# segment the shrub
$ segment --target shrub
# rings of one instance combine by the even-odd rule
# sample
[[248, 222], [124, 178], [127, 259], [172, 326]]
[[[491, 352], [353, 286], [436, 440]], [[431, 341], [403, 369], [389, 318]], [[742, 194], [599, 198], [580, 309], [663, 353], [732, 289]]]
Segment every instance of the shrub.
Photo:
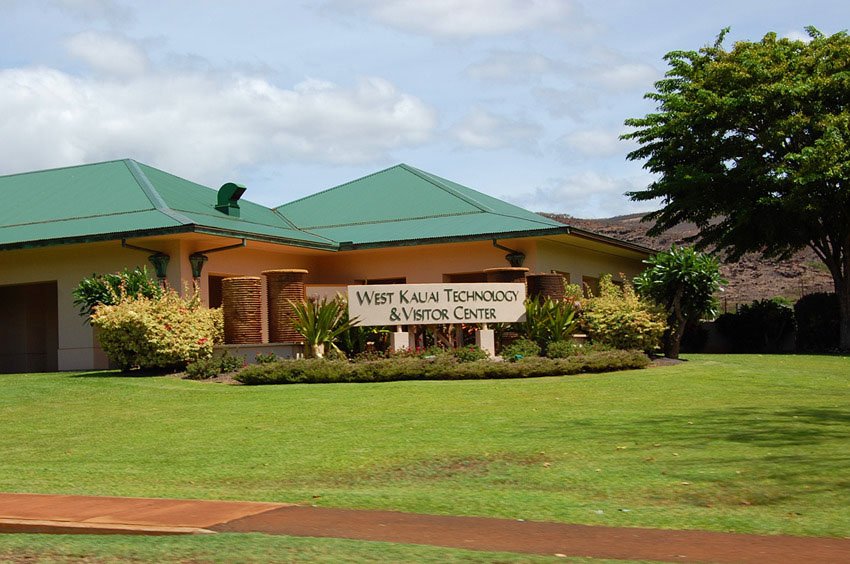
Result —
[[524, 338], [520, 338], [503, 348], [501, 354], [502, 358], [511, 361], [518, 360], [524, 358], [541, 356], [541, 347], [534, 341]]
[[814, 293], [802, 297], [794, 306], [795, 317], [797, 325], [796, 342], [796, 349], [801, 352], [826, 352], [836, 350], [839, 344], [839, 303], [836, 293]]
[[255, 362], [258, 364], [267, 364], [279, 361], [278, 360], [278, 356], [273, 353], [257, 353], [255, 357]]
[[460, 363], [450, 356], [445, 356], [431, 360], [414, 357], [383, 359], [360, 363], [322, 359], [286, 360], [271, 364], [249, 366], [234, 376], [236, 380], [248, 385], [273, 384], [366, 382], [380, 382], [406, 380], [442, 380], [520, 378], [588, 373], [644, 368], [650, 362], [641, 351], [603, 351], [561, 359], [553, 359], [537, 357], [525, 358], [512, 363], [483, 360]]
[[657, 348], [666, 329], [665, 316], [658, 308], [638, 297], [631, 285], [627, 281], [621, 289], [613, 283], [610, 275], [603, 275], [600, 280], [600, 294], [585, 301], [583, 312], [583, 325], [586, 333], [592, 341], [617, 349], [635, 349], [650, 352]]
[[225, 351], [220, 357], [213, 356], [209, 358], [203, 358], [190, 363], [186, 367], [186, 374], [189, 379], [199, 380], [212, 378], [224, 373], [234, 372], [243, 366], [243, 360], [238, 357], [230, 355]]
[[468, 345], [468, 346], [456, 348], [451, 351], [452, 356], [460, 362], [471, 362], [481, 360], [489, 359], [489, 354], [478, 346], [474, 345]]
[[79, 309], [79, 314], [88, 318], [94, 313], [95, 308], [99, 305], [116, 305], [125, 298], [133, 298], [142, 297], [155, 299], [163, 296], [163, 290], [159, 283], [150, 278], [145, 267], [137, 267], [132, 270], [125, 269], [117, 273], [95, 274], [83, 279], [73, 291], [74, 303]]
[[748, 305], [744, 305], [739, 308], [738, 312], [721, 315], [717, 320], [718, 329], [732, 344], [734, 352], [748, 352], [752, 353], [767, 352], [779, 352], [784, 341], [795, 329], [794, 310], [788, 305], [779, 300], [769, 300], [757, 300]]
[[547, 297], [543, 299], [530, 299], [525, 302], [526, 320], [522, 328], [526, 338], [537, 343], [543, 350], [549, 342], [567, 340], [577, 329], [579, 324], [573, 302], [556, 300]]
[[547, 346], [546, 355], [549, 358], [567, 358], [597, 352], [609, 351], [611, 348], [601, 343], [579, 343], [571, 340], [569, 341], [558, 341], [551, 343]]
[[184, 368], [188, 363], [210, 357], [217, 338], [221, 310], [212, 310], [202, 307], [197, 292], [191, 298], [182, 298], [172, 290], [164, 292], [161, 298], [126, 298], [118, 304], [97, 306], [91, 318], [92, 325], [100, 329], [99, 337], [101, 346], [108, 357], [124, 370], [134, 367], [147, 368]]

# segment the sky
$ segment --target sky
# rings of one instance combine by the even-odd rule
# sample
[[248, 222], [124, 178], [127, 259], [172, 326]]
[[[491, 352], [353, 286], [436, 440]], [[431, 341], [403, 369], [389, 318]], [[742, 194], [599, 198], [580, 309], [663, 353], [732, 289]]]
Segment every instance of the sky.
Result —
[[643, 97], [668, 70], [663, 58], [668, 51], [697, 49], [712, 42], [723, 27], [732, 28], [726, 42], [757, 40], [770, 31], [793, 38], [805, 38], [804, 27], [812, 24], [827, 35], [847, 29], [850, 18], [848, 0], [715, 0], [708, 2], [657, 0], [244, 0], [240, 1], [0, 0], [0, 175], [129, 157], [215, 189], [227, 181], [247, 185], [246, 199], [274, 207], [403, 162], [529, 209], [586, 217], [604, 217], [650, 210], [659, 204], [629, 201], [624, 192], [645, 188], [653, 178], [626, 155], [636, 146], [620, 139], [626, 119], [651, 113], [655, 106]]

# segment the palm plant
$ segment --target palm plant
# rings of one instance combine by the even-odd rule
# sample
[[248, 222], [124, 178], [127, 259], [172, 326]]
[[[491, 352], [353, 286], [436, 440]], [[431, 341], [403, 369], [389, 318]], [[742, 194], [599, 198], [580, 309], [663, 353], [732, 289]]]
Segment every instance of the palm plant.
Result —
[[325, 347], [330, 347], [337, 351], [341, 350], [334, 342], [341, 334], [349, 330], [359, 319], [348, 319], [347, 304], [343, 298], [339, 297], [332, 300], [325, 298], [300, 301], [289, 301], [294, 313], [293, 327], [301, 334], [305, 341], [305, 356], [309, 358], [324, 358]]
[[557, 300], [547, 297], [543, 299], [530, 299], [526, 301], [526, 321], [524, 327], [524, 333], [527, 338], [537, 343], [541, 348], [545, 349], [548, 343], [567, 340], [578, 329], [579, 321], [576, 317], [576, 309], [571, 302]]

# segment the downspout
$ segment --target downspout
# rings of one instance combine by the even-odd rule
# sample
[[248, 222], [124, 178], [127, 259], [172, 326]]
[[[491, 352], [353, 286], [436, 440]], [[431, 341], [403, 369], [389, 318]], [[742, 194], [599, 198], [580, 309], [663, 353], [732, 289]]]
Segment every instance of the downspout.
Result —
[[509, 248], [499, 244], [496, 239], [492, 239], [492, 243], [494, 247], [508, 252], [505, 258], [512, 267], [522, 267], [526, 256], [523, 252]]
[[204, 263], [208, 260], [207, 254], [245, 247], [247, 246], [246, 239], [242, 238], [241, 243], [199, 251], [192, 253], [189, 257], [193, 277], [195, 280], [196, 285], [199, 283]]

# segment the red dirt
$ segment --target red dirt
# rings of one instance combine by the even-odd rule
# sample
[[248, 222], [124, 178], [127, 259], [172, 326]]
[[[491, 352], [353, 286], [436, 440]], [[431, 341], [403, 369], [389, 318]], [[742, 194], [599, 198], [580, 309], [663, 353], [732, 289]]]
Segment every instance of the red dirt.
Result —
[[0, 493], [0, 532], [158, 535], [221, 532], [255, 532], [298, 536], [338, 538], [429, 545], [476, 550], [601, 558], [685, 562], [743, 563], [791, 562], [798, 563], [850, 563], [850, 539], [732, 534], [716, 532], [604, 527], [490, 518], [425, 515], [385, 511], [339, 509], [268, 503]]
[[850, 539], [749, 535], [696, 531], [680, 531], [633, 528], [619, 528], [485, 518], [424, 515], [384, 511], [368, 511], [296, 506], [292, 506], [249, 516], [212, 527], [215, 531], [242, 532], [258, 532], [299, 536], [326, 537], [432, 545], [464, 549], [619, 559], [636, 559], [677, 562], [750, 563], [786, 562], [805, 563], [850, 563]]

